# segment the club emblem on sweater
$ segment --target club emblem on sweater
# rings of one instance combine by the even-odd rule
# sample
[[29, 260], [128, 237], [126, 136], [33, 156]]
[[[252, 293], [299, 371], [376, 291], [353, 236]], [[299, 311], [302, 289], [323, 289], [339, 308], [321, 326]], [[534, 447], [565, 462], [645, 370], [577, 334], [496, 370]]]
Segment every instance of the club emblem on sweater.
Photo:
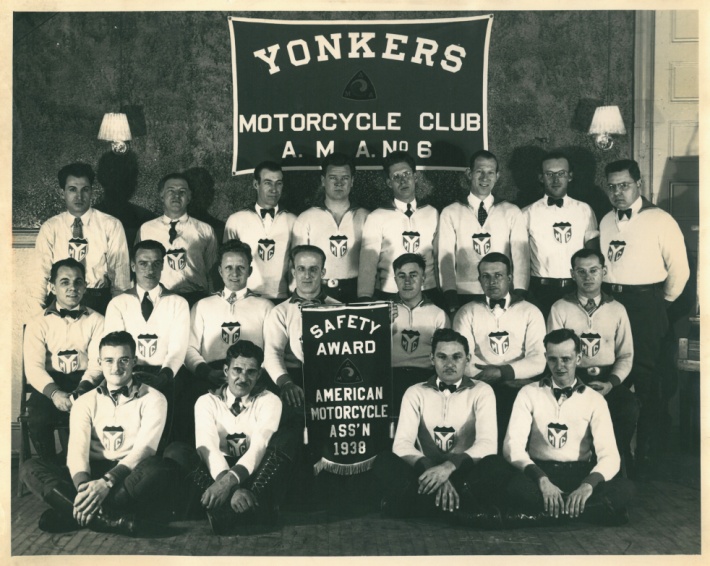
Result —
[[548, 423], [548, 441], [553, 448], [560, 449], [566, 444], [567, 440], [567, 433], [568, 429], [567, 425], [556, 423]]
[[420, 332], [412, 329], [402, 330], [401, 345], [404, 351], [408, 353], [412, 353], [417, 350], [419, 342]]
[[157, 350], [158, 336], [154, 334], [141, 334], [137, 336], [137, 338], [139, 355], [144, 358], [150, 358], [155, 354]]
[[341, 364], [336, 373], [334, 381], [341, 384], [351, 384], [364, 382], [361, 373], [351, 360], [350, 361], [347, 357]]
[[226, 439], [230, 455], [236, 458], [240, 458], [248, 449], [249, 441], [248, 437], [242, 433], [235, 433], [227, 435]]
[[582, 353], [584, 357], [590, 358], [595, 356], [599, 352], [600, 348], [601, 340], [601, 336], [596, 333], [584, 333], [580, 335]]
[[79, 356], [77, 350], [64, 350], [57, 353], [59, 367], [61, 372], [65, 374], [68, 374], [78, 370], [79, 364]]
[[184, 270], [186, 266], [186, 251], [183, 247], [178, 249], [172, 249], [167, 251], [166, 256], [168, 265], [171, 269], [176, 270]]
[[474, 250], [477, 254], [482, 256], [490, 252], [491, 246], [491, 235], [487, 233], [472, 234], [472, 242]]
[[258, 242], [258, 257], [263, 261], [267, 261], [271, 260], [274, 256], [275, 250], [275, 241], [271, 239], [260, 239]]
[[491, 350], [497, 355], [501, 356], [505, 354], [509, 347], [509, 334], [507, 331], [489, 332], [489, 342]]
[[103, 428], [101, 441], [103, 446], [106, 451], [116, 451], [120, 449], [124, 442], [124, 429], [120, 426], [107, 426]]
[[332, 254], [336, 257], [343, 257], [347, 254], [348, 248], [348, 241], [347, 236], [339, 235], [334, 235], [329, 238], [330, 242], [330, 250]]
[[553, 225], [553, 231], [555, 239], [558, 242], [564, 244], [568, 243], [571, 239], [572, 235], [572, 225], [568, 222], [559, 222], [554, 224]]
[[239, 322], [226, 322], [221, 325], [221, 335], [222, 341], [228, 345], [233, 345], [239, 340], [240, 336], [241, 326]]
[[407, 253], [412, 253], [416, 252], [419, 248], [420, 244], [420, 233], [412, 231], [406, 231], [402, 233], [403, 240], [403, 247]]
[[434, 428], [435, 442], [438, 448], [444, 452], [448, 452], [452, 449], [454, 442], [455, 429], [451, 427], [446, 427], [438, 426]]
[[74, 259], [80, 262], [85, 259], [88, 249], [88, 243], [86, 239], [80, 238], [73, 238], [69, 240], [69, 247], [68, 249], [69, 257]]
[[609, 247], [607, 253], [607, 258], [611, 261], [615, 262], [619, 260], [622, 256], [626, 245], [626, 241], [620, 241], [614, 240], [609, 243]]

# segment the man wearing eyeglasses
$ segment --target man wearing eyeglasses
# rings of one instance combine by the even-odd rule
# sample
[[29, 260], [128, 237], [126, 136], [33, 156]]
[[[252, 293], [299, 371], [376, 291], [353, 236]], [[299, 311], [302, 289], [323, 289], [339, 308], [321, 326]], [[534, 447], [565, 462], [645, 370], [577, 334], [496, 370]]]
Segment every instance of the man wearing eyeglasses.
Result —
[[545, 194], [541, 199], [523, 209], [526, 228], [529, 236], [531, 268], [530, 286], [531, 298], [543, 312], [543, 316], [547, 317], [554, 302], [573, 290], [575, 282], [569, 276], [569, 262], [573, 253], [583, 247], [598, 248], [598, 228], [596, 219], [591, 208], [588, 204], [572, 198], [567, 194], [569, 184], [573, 179], [572, 165], [567, 157], [561, 152], [550, 152], [542, 158], [539, 179], [543, 185]]
[[452, 318], [460, 306], [476, 298], [482, 299], [484, 293], [478, 278], [478, 266], [482, 257], [491, 252], [501, 252], [511, 259], [514, 269], [514, 288], [524, 290], [528, 288], [529, 266], [529, 250], [528, 237], [521, 212], [517, 206], [494, 197], [491, 193], [500, 175], [497, 158], [490, 151], [480, 150], [472, 155], [466, 175], [471, 187], [466, 200], [450, 204], [442, 212], [439, 231], [438, 250], [439, 272], [447, 309]]
[[405, 253], [418, 253], [424, 258], [426, 265], [423, 285], [424, 295], [435, 304], [442, 303], [435, 276], [435, 243], [438, 227], [438, 212], [433, 206], [417, 201], [415, 191], [415, 179], [416, 165], [414, 160], [407, 152], [397, 151], [387, 155], [384, 161], [383, 170], [387, 185], [393, 192], [393, 199], [390, 205], [378, 208], [368, 216], [363, 229], [363, 237], [360, 255], [358, 283], [358, 297], [363, 300], [377, 299], [396, 300], [397, 288], [392, 267], [394, 259]]
[[677, 223], [670, 215], [641, 196], [642, 183], [638, 164], [632, 160], [619, 160], [606, 165], [607, 193], [613, 208], [600, 222], [600, 238], [601, 250], [608, 262], [602, 288], [624, 305], [629, 317], [633, 336], [634, 358], [631, 380], [641, 405], [638, 428], [636, 460], [642, 474], [648, 470], [649, 457], [658, 455], [669, 424], [663, 400], [660, 366], [664, 338], [669, 327], [666, 309], [678, 298], [689, 278], [689, 267], [683, 235]]

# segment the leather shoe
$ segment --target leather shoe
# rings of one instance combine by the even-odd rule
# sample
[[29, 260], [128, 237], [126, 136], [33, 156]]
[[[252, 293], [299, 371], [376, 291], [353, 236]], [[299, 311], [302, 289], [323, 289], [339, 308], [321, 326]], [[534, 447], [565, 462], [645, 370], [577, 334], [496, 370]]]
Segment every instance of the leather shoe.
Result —
[[78, 530], [80, 527], [73, 517], [62, 514], [51, 508], [43, 512], [39, 519], [38, 526], [41, 531], [55, 534], [72, 532]]

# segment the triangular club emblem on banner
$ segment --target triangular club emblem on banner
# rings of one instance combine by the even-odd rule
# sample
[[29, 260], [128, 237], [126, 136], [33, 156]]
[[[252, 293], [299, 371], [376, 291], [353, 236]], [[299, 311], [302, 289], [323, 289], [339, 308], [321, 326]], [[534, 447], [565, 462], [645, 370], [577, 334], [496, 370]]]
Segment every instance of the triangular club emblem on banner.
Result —
[[342, 96], [347, 99], [359, 101], [362, 100], [373, 100], [377, 98], [375, 88], [369, 77], [361, 69], [349, 81], [345, 88]]
[[335, 383], [347, 384], [362, 383], [363, 379], [358, 369], [347, 357], [342, 363], [338, 369], [335, 376]]

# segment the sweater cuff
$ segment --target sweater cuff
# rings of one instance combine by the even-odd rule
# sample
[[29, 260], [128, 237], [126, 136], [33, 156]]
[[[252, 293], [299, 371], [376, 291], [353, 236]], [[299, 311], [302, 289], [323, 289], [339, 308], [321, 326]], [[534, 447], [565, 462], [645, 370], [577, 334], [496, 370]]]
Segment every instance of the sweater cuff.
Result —
[[249, 472], [247, 470], [244, 466], [239, 464], [235, 464], [231, 469], [230, 467], [230, 472], [232, 472], [236, 475], [240, 485], [242, 486], [249, 476]]
[[469, 467], [473, 465], [473, 461], [471, 457], [466, 453], [457, 453], [449, 456], [448, 460], [455, 465], [456, 469], [458, 470]]
[[427, 457], [423, 457], [416, 461], [414, 468], [416, 473], [420, 474], [432, 467], [433, 467], [434, 463]]
[[122, 464], [118, 464], [106, 473], [114, 478], [117, 484], [123, 483], [130, 474], [132, 470], [128, 467]]
[[158, 377], [164, 377], [168, 380], [172, 380], [174, 376], [174, 373], [172, 369], [168, 367], [162, 367], [158, 373]]
[[505, 364], [498, 367], [501, 373], [502, 379], [505, 381], [510, 381], [515, 379], [515, 374], [514, 370], [511, 365]]
[[604, 481], [604, 477], [598, 472], [592, 472], [580, 483], [586, 483], [590, 485], [594, 489], [599, 483]]
[[617, 375], [613, 374], [612, 373], [609, 377], [608, 382], [612, 384], [613, 387], [616, 387], [621, 384], [621, 380]]
[[42, 392], [47, 398], [51, 399], [53, 394], [60, 389], [56, 383], [52, 381], [46, 385], [42, 391]]
[[540, 467], [535, 464], [530, 464], [525, 467], [524, 471], [525, 475], [537, 483], [542, 477], [546, 477], [547, 475]]
[[87, 482], [91, 480], [90, 474], [87, 472], [78, 472], [72, 477], [72, 481], [76, 489], [82, 484]]

